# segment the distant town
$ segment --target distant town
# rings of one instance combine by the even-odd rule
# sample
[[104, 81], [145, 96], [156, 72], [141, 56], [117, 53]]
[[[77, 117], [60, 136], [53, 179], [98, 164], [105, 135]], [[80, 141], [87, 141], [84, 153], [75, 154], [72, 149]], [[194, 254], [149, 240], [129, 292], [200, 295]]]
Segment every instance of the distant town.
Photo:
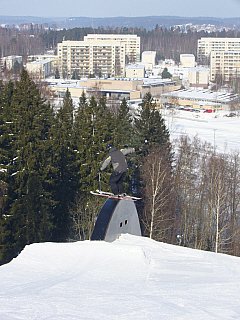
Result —
[[[239, 94], [240, 72], [240, 37], [211, 37], [211, 33], [222, 34], [229, 32], [234, 34], [234, 27], [225, 28], [221, 25], [189, 24], [171, 26], [171, 30], [173, 34], [176, 30], [180, 33], [199, 33], [203, 31], [209, 35], [205, 37], [198, 37], [196, 54], [189, 52], [182, 52], [178, 49], [178, 60], [171, 57], [160, 57], [158, 50], [143, 50], [141, 43], [141, 35], [127, 33], [90, 33], [84, 36], [82, 40], [65, 40], [65, 36], [61, 41], [57, 42], [52, 50], [47, 50], [42, 54], [16, 55], [5, 55], [2, 49], [1, 66], [1, 76], [3, 80], [11, 77], [11, 72], [24, 66], [28, 72], [36, 81], [44, 83], [48, 88], [52, 100], [63, 98], [67, 89], [69, 90], [73, 99], [79, 99], [83, 92], [89, 97], [96, 91], [106, 97], [108, 101], [120, 101], [125, 97], [130, 105], [139, 104], [146, 93], [150, 92], [158, 108], [184, 108], [188, 110], [206, 110], [206, 112], [213, 112], [217, 110], [230, 110], [239, 109], [240, 98]], [[12, 28], [27, 32], [33, 31], [32, 37], [35, 37], [34, 32], [41, 32], [50, 27], [46, 24], [37, 24], [27, 23], [13, 26], [2, 24], [1, 29]], [[161, 27], [155, 25], [155, 29]]]

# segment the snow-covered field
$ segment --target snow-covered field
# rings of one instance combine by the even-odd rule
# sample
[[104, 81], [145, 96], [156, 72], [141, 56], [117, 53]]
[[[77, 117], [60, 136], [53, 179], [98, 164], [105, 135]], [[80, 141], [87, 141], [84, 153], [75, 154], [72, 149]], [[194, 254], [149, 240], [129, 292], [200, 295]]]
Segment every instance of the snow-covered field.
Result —
[[128, 235], [122, 235], [120, 239], [111, 243], [86, 241], [73, 243], [48, 243], [34, 244], [27, 246], [19, 256], [8, 264], [0, 267], [0, 320], [7, 320], [103, 320], [221, 320], [240, 319], [240, 258], [185, 248], [156, 242], [147, 238]]
[[[240, 151], [240, 116], [228, 117], [229, 112], [219, 111], [215, 113], [197, 113], [179, 110], [163, 110], [162, 114], [166, 122], [172, 140], [182, 135], [188, 135], [189, 137], [193, 137], [197, 135], [202, 141], [207, 141], [215, 147], [217, 151], [227, 153], [231, 152]], [[239, 115], [239, 111], [235, 114]]]

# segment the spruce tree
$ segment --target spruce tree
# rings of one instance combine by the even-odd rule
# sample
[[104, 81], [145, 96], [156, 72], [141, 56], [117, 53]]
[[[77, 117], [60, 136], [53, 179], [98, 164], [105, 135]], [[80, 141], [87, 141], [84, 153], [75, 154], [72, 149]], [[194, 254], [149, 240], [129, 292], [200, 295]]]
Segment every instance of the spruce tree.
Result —
[[56, 205], [54, 209], [54, 232], [53, 239], [57, 241], [63, 241], [67, 239], [69, 231], [69, 225], [70, 221], [69, 214], [69, 208], [75, 196], [75, 194], [78, 188], [78, 171], [74, 149], [73, 134], [73, 123], [74, 111], [73, 102], [69, 90], [67, 90], [61, 107], [56, 116], [56, 124], [53, 131], [53, 149], [52, 149], [56, 172], [55, 177], [56, 182], [55, 185], [54, 198], [56, 202]]
[[102, 98], [97, 101], [93, 96], [88, 103], [84, 94], [80, 99], [79, 108], [76, 114], [75, 123], [75, 141], [76, 145], [78, 166], [79, 166], [81, 190], [86, 192], [99, 188], [98, 181], [98, 172], [102, 161], [106, 153], [106, 145], [112, 142], [113, 125], [114, 125], [113, 117], [107, 108], [106, 105], [105, 99]]
[[119, 109], [118, 109], [114, 119], [115, 121], [113, 136], [113, 141], [115, 146], [122, 147], [125, 145], [132, 145], [134, 142], [133, 136], [134, 132], [133, 129], [132, 118], [130, 114], [129, 107], [128, 107], [126, 99], [124, 98], [121, 103]]
[[12, 145], [11, 140], [12, 140], [10, 128], [11, 118], [10, 106], [13, 92], [13, 82], [9, 82], [4, 85], [1, 82], [0, 87], [0, 264], [9, 261], [8, 255], [9, 247], [8, 238], [11, 232], [10, 227], [9, 220], [9, 216], [7, 213], [8, 192], [9, 186], [9, 182], [8, 171], [10, 160], [12, 157]]
[[8, 169], [8, 177], [9, 181], [8, 192], [8, 208], [9, 224], [11, 227], [11, 233], [9, 236], [9, 243], [11, 247], [11, 255], [13, 256], [19, 253], [22, 248], [27, 244], [34, 242], [50, 240], [53, 225], [52, 208], [54, 201], [49, 186], [51, 183], [51, 176], [48, 176], [47, 170], [51, 164], [51, 155], [49, 154], [50, 140], [50, 129], [53, 122], [53, 114], [52, 110], [48, 104], [44, 102], [36, 85], [30, 78], [27, 72], [23, 69], [19, 82], [16, 83], [11, 102], [12, 120], [11, 126], [12, 146], [12, 157]]
[[136, 142], [143, 151], [143, 154], [147, 154], [151, 148], [155, 146], [159, 147], [160, 146], [169, 147], [170, 142], [169, 141], [169, 134], [168, 130], [165, 125], [164, 120], [159, 112], [156, 108], [156, 103], [154, 103], [153, 99], [150, 93], [147, 93], [145, 96], [141, 105], [141, 109], [139, 117], [135, 119], [135, 125], [134, 123]]
[[136, 117], [134, 121], [135, 139], [135, 143], [139, 151], [137, 154], [137, 158], [135, 162], [135, 166], [134, 171], [132, 175], [132, 188], [137, 194], [141, 194], [144, 187], [142, 181], [139, 168], [140, 165], [145, 162], [145, 158], [150, 152], [156, 148], [162, 150], [164, 154], [167, 154], [168, 160], [171, 166], [171, 147], [169, 137], [169, 133], [165, 125], [164, 120], [159, 112], [156, 108], [156, 103], [154, 103], [153, 99], [150, 93], [147, 93], [143, 99], [139, 116]]

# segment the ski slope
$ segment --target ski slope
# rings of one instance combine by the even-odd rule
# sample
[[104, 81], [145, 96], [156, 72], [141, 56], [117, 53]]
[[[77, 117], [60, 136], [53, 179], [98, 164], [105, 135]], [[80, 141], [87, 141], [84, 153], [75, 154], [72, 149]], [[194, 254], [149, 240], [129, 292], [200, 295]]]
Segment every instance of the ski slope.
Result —
[[0, 267], [0, 320], [7, 320], [101, 320], [217, 320], [240, 319], [240, 258], [196, 250], [157, 242], [147, 238], [128, 235], [123, 235], [113, 243], [88, 241], [72, 243], [46, 243], [34, 244], [27, 246], [18, 257], [8, 264]]

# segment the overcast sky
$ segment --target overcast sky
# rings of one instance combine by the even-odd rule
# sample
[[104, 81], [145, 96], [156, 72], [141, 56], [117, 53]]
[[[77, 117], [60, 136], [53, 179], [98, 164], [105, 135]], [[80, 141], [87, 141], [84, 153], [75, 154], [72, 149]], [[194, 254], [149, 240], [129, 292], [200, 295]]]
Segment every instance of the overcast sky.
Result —
[[163, 15], [178, 16], [192, 16], [197, 17], [201, 16], [214, 17], [240, 17], [240, 0], [65, 0], [67, 1], [59, 0], [0, 0], [0, 15], [23, 16], [54, 17], [75, 17], [79, 16], [94, 17], [135, 16], [147, 16], [152, 15], [159, 16]]

